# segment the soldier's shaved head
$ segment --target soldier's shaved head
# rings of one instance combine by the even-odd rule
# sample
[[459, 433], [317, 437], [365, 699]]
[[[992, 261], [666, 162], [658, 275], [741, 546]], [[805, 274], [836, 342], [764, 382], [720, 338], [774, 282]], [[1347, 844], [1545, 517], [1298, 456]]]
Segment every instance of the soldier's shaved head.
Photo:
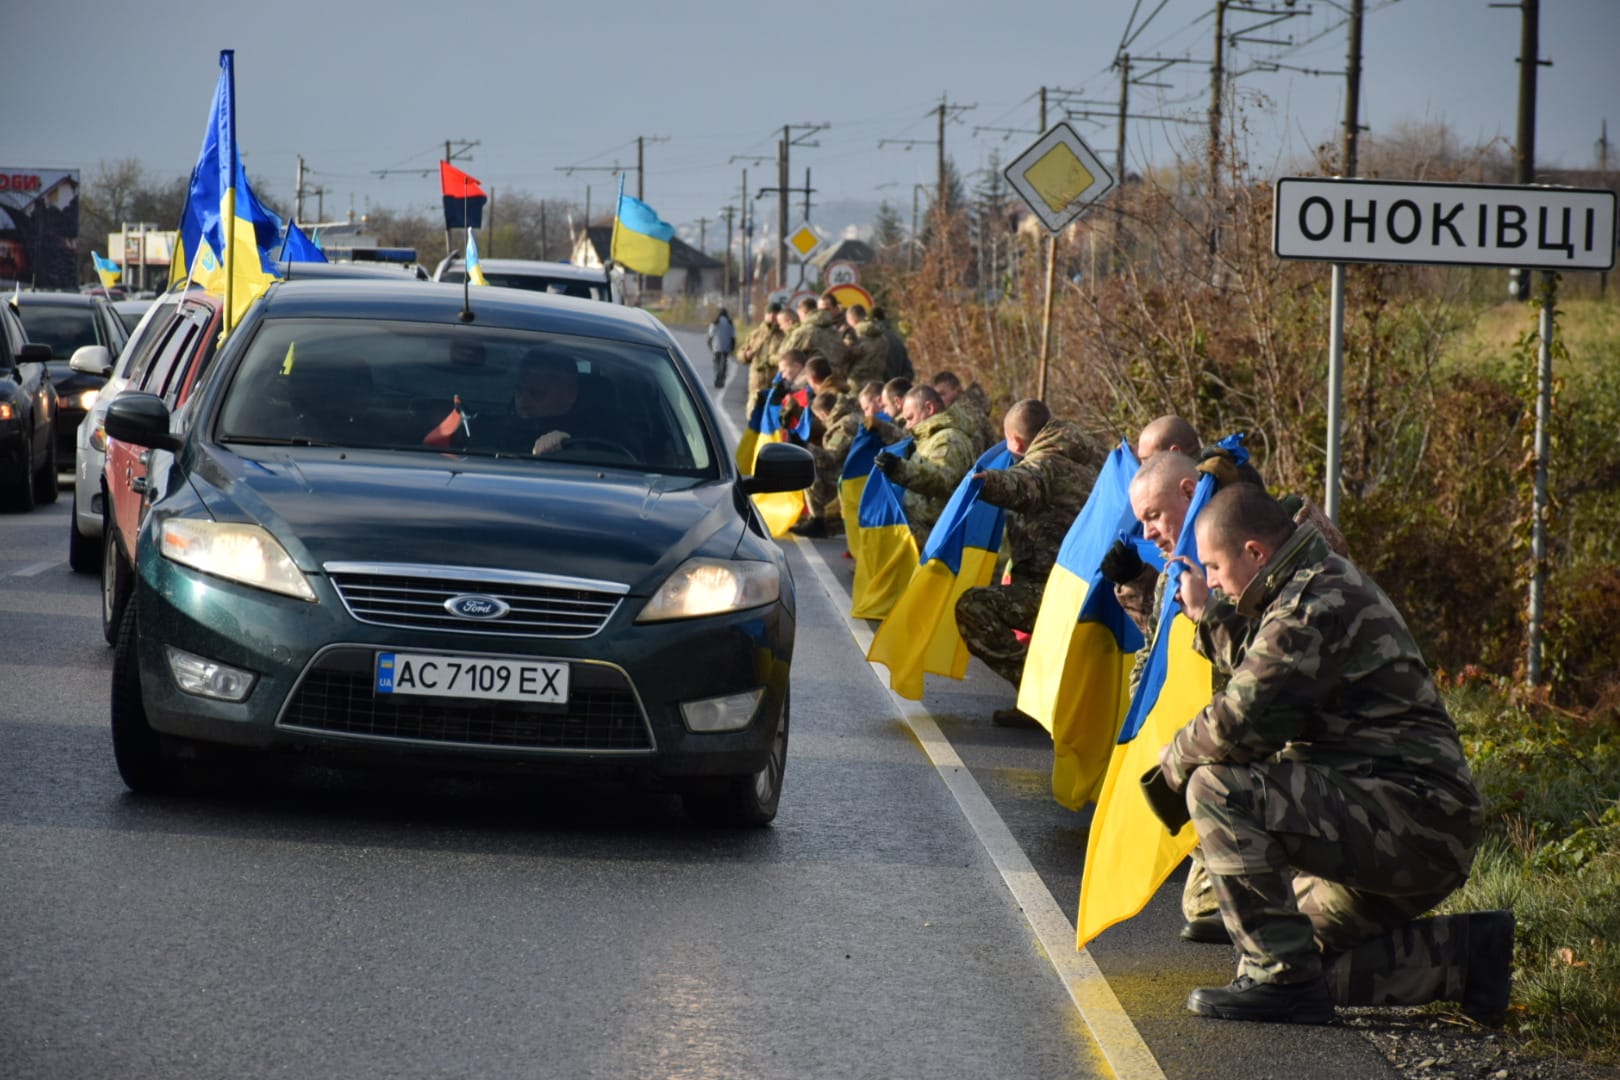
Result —
[[1009, 408], [1004, 419], [1004, 433], [1009, 436], [1016, 436], [1026, 444], [1032, 440], [1051, 419], [1050, 409], [1040, 399], [1022, 399]]
[[1197, 520], [1199, 535], [1224, 545], [1238, 546], [1247, 541], [1257, 541], [1272, 551], [1284, 544], [1295, 530], [1295, 525], [1279, 502], [1259, 486], [1240, 483], [1222, 489], [1215, 494], [1200, 513]]
[[1198, 476], [1195, 458], [1178, 451], [1166, 451], [1156, 454], [1142, 463], [1130, 486], [1132, 490], [1166, 490], [1175, 488], [1184, 480], [1191, 480], [1195, 485]]
[[1144, 463], [1164, 450], [1176, 450], [1187, 456], [1196, 456], [1201, 447], [1198, 435], [1192, 425], [1182, 417], [1174, 415], [1165, 415], [1151, 422], [1141, 430], [1137, 443], [1137, 458]]
[[1184, 523], [1187, 509], [1196, 490], [1198, 473], [1193, 458], [1179, 452], [1166, 450], [1156, 454], [1144, 462], [1129, 486], [1129, 497], [1133, 512], [1142, 525], [1144, 537], [1154, 543], [1167, 555], [1173, 551]]

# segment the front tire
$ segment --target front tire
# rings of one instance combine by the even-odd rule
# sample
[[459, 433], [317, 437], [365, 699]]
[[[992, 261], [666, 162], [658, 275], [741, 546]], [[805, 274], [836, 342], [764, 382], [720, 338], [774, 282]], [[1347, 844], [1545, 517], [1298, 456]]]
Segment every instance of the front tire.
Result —
[[101, 567], [102, 599], [101, 610], [103, 635], [109, 645], [116, 645], [122, 618], [129, 605], [129, 599], [132, 587], [132, 573], [120, 550], [115, 531], [109, 529], [104, 533]]
[[757, 828], [770, 825], [777, 813], [785, 771], [789, 726], [789, 699], [785, 693], [767, 761], [759, 771], [751, 775], [727, 778], [719, 789], [701, 788], [683, 793], [683, 805], [688, 816], [701, 823], [720, 826]]
[[85, 574], [95, 572], [99, 567], [103, 553], [101, 549], [101, 538], [93, 537], [83, 533], [79, 527], [76, 494], [75, 490], [70, 521], [69, 564], [74, 572]]
[[116, 637], [111, 702], [111, 731], [115, 760], [122, 780], [131, 791], [142, 794], [163, 794], [176, 790], [176, 767], [163, 753], [163, 739], [148, 723], [142, 696], [136, 624], [136, 605], [131, 603], [124, 606]]
[[49, 440], [46, 461], [43, 467], [33, 475], [32, 482], [33, 494], [36, 504], [51, 504], [57, 500], [59, 492], [57, 474], [58, 458], [56, 442], [54, 436]]

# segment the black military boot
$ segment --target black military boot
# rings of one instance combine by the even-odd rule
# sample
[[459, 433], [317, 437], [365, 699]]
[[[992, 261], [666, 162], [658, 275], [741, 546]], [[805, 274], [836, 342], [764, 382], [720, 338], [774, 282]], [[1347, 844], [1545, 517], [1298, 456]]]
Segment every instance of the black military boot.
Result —
[[1188, 942], [1230, 945], [1233, 941], [1220, 915], [1196, 917], [1185, 922], [1179, 934], [1181, 939]]
[[991, 718], [993, 726], [1008, 728], [1026, 728], [1033, 729], [1042, 727], [1040, 721], [1016, 708], [995, 710]]
[[810, 538], [824, 538], [830, 535], [825, 518], [811, 516], [789, 527], [789, 532], [795, 535]]
[[1187, 1006], [1194, 1014], [1225, 1019], [1261, 1022], [1324, 1024], [1332, 1022], [1335, 1016], [1334, 1004], [1321, 977], [1297, 984], [1271, 984], [1258, 982], [1246, 975], [1239, 975], [1225, 988], [1196, 988], [1188, 998]]
[[1511, 984], [1515, 916], [1511, 910], [1468, 913], [1468, 944], [1461, 1006], [1466, 1015], [1481, 1020], [1495, 1020], [1505, 1012], [1509, 1004]]

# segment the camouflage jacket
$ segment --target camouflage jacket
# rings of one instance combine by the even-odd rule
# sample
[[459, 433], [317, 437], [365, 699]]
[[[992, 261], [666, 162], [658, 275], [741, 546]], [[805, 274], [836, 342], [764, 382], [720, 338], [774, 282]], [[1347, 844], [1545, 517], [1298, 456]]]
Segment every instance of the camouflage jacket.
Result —
[[814, 316], [803, 319], [787, 335], [782, 348], [795, 349], [805, 354], [807, 359], [814, 355], [820, 355], [827, 359], [835, 372], [847, 372], [847, 362], [842, 336], [838, 328], [838, 318], [829, 311], [820, 311]]
[[774, 322], [764, 322], [755, 326], [750, 332], [738, 354], [739, 359], [759, 371], [774, 375], [777, 369], [777, 352], [785, 335]]
[[861, 428], [863, 416], [854, 397], [841, 395], [831, 411], [821, 422], [823, 426], [823, 435], [820, 445], [813, 445], [809, 448], [819, 470], [835, 477], [841, 470], [856, 432]]
[[1001, 441], [1003, 436], [990, 419], [988, 397], [978, 384], [974, 383], [964, 391], [948, 409], [956, 418], [957, 426], [968, 434], [976, 456], [982, 454], [991, 446]]
[[888, 366], [884, 381], [898, 377], [915, 380], [916, 374], [905, 339], [891, 324], [878, 320], [877, 325], [881, 327], [888, 343]]
[[935, 414], [917, 424], [909, 433], [915, 440], [911, 455], [900, 462], [890, 478], [907, 489], [902, 503], [908, 522], [920, 538], [925, 538], [957, 486], [977, 460], [968, 436], [958, 428], [949, 411]]
[[[1483, 809], [1454, 726], [1406, 624], [1381, 589], [1350, 562], [1333, 553], [1314, 527], [1303, 526], [1281, 547], [1234, 604], [1237, 621], [1208, 609], [1199, 625], [1199, 651], [1216, 662], [1236, 661], [1228, 685], [1174, 737], [1163, 759], [1172, 787], [1183, 791], [1190, 772], [1204, 764], [1288, 760], [1306, 762], [1341, 772], [1350, 784], [1383, 783], [1381, 798], [1397, 800], [1423, 824], [1424, 847], [1433, 859], [1466, 870], [1483, 820]], [[1236, 630], [1242, 635], [1239, 641], [1221, 640]]]
[[885, 382], [888, 378], [890, 347], [884, 324], [868, 319], [859, 323], [854, 329], [854, 344], [849, 351], [850, 362], [849, 377], [856, 390], [869, 381]]
[[980, 499], [1009, 511], [1006, 530], [1014, 580], [1043, 588], [1064, 538], [1078, 515], [1107, 456], [1101, 446], [1077, 425], [1053, 418], [1035, 435], [1022, 459], [1006, 470], [986, 470]]

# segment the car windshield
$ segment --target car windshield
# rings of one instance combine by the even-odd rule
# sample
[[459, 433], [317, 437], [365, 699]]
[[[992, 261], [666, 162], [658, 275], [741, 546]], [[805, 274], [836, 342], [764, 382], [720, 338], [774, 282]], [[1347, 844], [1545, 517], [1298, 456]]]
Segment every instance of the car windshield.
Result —
[[265, 320], [253, 339], [226, 392], [215, 433], [220, 442], [332, 446], [531, 459], [705, 477], [715, 475], [716, 459], [698, 409], [670, 353], [655, 348], [607, 340], [474, 326], [322, 318]]
[[19, 312], [30, 341], [49, 345], [56, 359], [68, 359], [79, 347], [98, 344], [93, 310], [89, 307], [23, 303]]
[[[550, 277], [524, 273], [507, 273], [485, 270], [485, 277], [488, 285], [505, 287], [592, 300], [606, 300], [606, 288], [604, 284], [568, 278]], [[460, 269], [446, 270], [440, 275], [443, 282], [460, 283], [465, 280], [465, 271]]]

